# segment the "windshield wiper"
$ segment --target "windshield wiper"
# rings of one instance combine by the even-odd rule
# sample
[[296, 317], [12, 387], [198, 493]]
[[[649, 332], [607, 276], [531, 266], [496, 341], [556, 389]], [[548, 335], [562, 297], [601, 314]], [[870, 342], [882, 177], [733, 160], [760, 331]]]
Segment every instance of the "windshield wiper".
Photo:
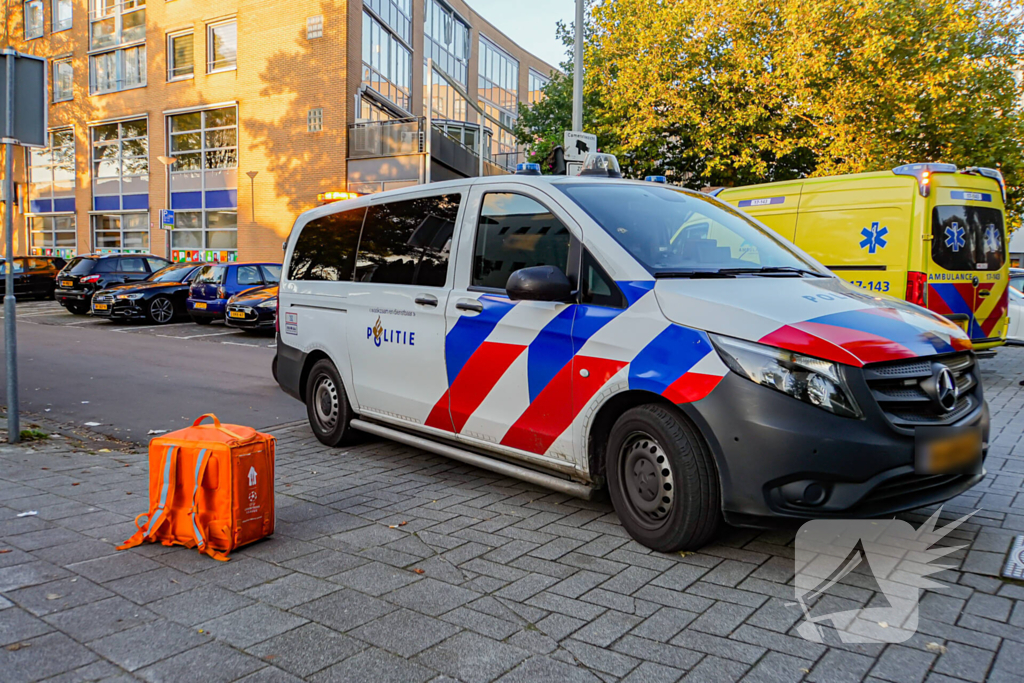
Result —
[[765, 266], [763, 267], [727, 268], [718, 270], [718, 272], [731, 275], [748, 274], [784, 274], [809, 275], [815, 277], [819, 277], [828, 278], [833, 276], [824, 273], [802, 268], [790, 266]]
[[720, 270], [682, 270], [678, 271], [661, 271], [653, 273], [656, 279], [667, 278], [690, 278], [694, 279], [709, 278], [734, 278], [737, 276], [731, 272]]

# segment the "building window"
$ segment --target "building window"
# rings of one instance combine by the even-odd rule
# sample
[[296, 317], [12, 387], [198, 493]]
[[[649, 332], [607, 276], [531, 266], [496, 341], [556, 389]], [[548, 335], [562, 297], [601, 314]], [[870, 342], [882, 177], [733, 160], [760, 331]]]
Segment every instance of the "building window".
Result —
[[468, 87], [468, 64], [470, 57], [470, 27], [459, 18], [451, 8], [437, 0], [425, 0], [425, 56], [433, 58], [435, 65], [464, 86]]
[[323, 128], [323, 108], [315, 108], [310, 110], [307, 115], [307, 132], [321, 132]]
[[427, 66], [424, 65], [424, 81], [429, 84], [425, 91], [425, 96], [429, 95], [429, 103], [431, 107], [431, 116], [436, 119], [460, 121], [467, 121], [468, 109], [466, 101], [435, 68], [432, 81], [428, 81]]
[[208, 50], [208, 73], [236, 69], [237, 63], [237, 21], [233, 21], [208, 26], [207, 38]]
[[364, 0], [364, 6], [369, 8], [377, 17], [381, 21], [408, 44], [412, 42], [411, 29], [412, 4], [411, 0]]
[[[479, 43], [479, 63], [478, 92], [484, 111], [509, 129], [513, 128], [517, 118], [519, 67], [519, 62], [481, 35]], [[491, 158], [498, 164], [507, 168], [515, 168], [518, 149], [514, 135], [501, 128], [497, 128], [491, 140]]]
[[59, 60], [53, 61], [53, 102], [58, 102], [73, 100], [73, 66], [70, 58]]
[[395, 120], [396, 118], [392, 113], [368, 97], [360, 97], [360, 105], [359, 122], [374, 122]]
[[29, 201], [28, 212], [34, 214], [71, 213], [75, 212], [75, 142], [73, 128], [50, 131], [48, 147], [28, 150], [29, 177], [28, 196]]
[[363, 13], [362, 67], [362, 83], [371, 88], [404, 110], [408, 110], [410, 105], [411, 67], [411, 52], [383, 25], [371, 16], [367, 11]]
[[30, 238], [30, 254], [35, 255], [56, 256], [66, 258], [72, 258], [77, 252], [77, 243], [76, 220], [74, 215], [57, 215], [55, 216], [34, 216], [29, 220]]
[[194, 77], [194, 33], [190, 31], [168, 36], [168, 80], [175, 80]]
[[543, 88], [546, 86], [550, 79], [531, 69], [528, 74], [528, 103], [535, 104], [544, 98]]
[[26, 41], [44, 36], [43, 0], [26, 0], [23, 5], [24, 19], [24, 37]]
[[234, 106], [220, 109], [184, 113], [169, 117], [170, 153], [177, 160], [171, 168], [171, 206], [175, 211], [175, 227], [172, 233], [172, 256], [177, 260], [233, 260], [237, 245], [237, 112]]
[[72, 0], [52, 0], [51, 13], [51, 28], [52, 32], [57, 32], [67, 30], [72, 28], [73, 18], [73, 5]]
[[107, 212], [149, 211], [148, 121], [144, 118], [131, 120], [98, 125], [91, 127], [93, 210]]
[[146, 48], [144, 44], [139, 46], [90, 56], [91, 73], [90, 78], [90, 94], [100, 94], [120, 91], [146, 86]]
[[92, 215], [92, 237], [93, 249], [101, 253], [144, 253], [149, 251], [150, 247], [149, 222], [149, 213], [140, 213]]
[[307, 18], [307, 39], [312, 39], [321, 38], [323, 34], [324, 19], [322, 15], [318, 15]]
[[92, 8], [90, 15], [90, 51], [144, 41], [146, 24], [146, 0], [91, 0]]

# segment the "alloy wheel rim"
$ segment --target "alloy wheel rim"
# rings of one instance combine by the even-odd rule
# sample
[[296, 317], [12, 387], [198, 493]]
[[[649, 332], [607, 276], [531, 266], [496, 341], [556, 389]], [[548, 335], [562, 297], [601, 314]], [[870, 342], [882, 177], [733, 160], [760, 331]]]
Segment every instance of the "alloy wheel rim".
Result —
[[156, 322], [161, 323], [169, 322], [172, 316], [172, 306], [170, 301], [162, 298], [154, 301], [151, 308], [151, 312], [153, 317]]
[[661, 526], [672, 510], [675, 494], [675, 486], [671, 468], [666, 453], [657, 440], [647, 433], [635, 432], [627, 438], [620, 451], [620, 488], [625, 495], [634, 517], [645, 526], [652, 528]]
[[337, 389], [331, 377], [323, 376], [317, 380], [313, 395], [313, 405], [317, 420], [321, 427], [328, 432], [334, 429], [337, 422], [340, 410]]

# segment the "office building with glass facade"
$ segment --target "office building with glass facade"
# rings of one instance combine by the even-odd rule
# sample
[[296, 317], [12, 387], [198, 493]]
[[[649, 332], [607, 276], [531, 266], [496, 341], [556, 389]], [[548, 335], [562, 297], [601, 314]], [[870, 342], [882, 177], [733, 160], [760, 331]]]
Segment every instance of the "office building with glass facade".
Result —
[[[15, 0], [10, 7], [9, 29], [14, 50], [50, 58], [49, 146], [15, 152], [15, 240], [17, 253], [67, 255], [92, 252], [149, 252], [180, 260], [280, 259], [282, 243], [298, 213], [321, 204], [326, 193], [373, 192], [417, 182], [508, 170], [520, 157], [511, 131], [521, 103], [534, 102], [553, 68], [526, 52], [459, 0], [92, 0]], [[173, 210], [173, 230], [162, 230], [160, 213]]]

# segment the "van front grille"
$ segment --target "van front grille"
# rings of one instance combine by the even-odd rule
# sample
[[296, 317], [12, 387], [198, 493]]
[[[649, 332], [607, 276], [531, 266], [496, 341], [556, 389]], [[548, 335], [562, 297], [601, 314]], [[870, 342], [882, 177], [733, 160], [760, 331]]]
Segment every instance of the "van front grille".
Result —
[[[909, 429], [919, 426], [953, 424], [970, 413], [981, 404], [980, 390], [975, 359], [971, 352], [922, 360], [918, 359], [865, 366], [864, 375], [874, 398], [893, 426]], [[936, 364], [944, 365], [950, 369], [956, 381], [959, 397], [953, 410], [946, 412], [936, 405], [922, 387], [922, 382], [934, 376]]]

